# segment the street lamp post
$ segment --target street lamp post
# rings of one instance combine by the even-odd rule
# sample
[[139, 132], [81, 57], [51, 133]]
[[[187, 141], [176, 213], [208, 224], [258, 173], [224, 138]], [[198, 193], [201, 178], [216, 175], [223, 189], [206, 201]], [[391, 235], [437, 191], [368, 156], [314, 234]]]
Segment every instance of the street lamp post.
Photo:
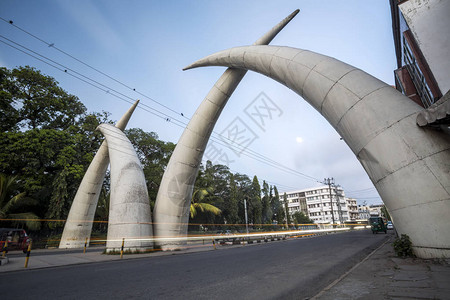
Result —
[[244, 205], [245, 217], [246, 227], [246, 231], [247, 235], [249, 234], [248, 227], [248, 219], [247, 210], [246, 199], [244, 199]]

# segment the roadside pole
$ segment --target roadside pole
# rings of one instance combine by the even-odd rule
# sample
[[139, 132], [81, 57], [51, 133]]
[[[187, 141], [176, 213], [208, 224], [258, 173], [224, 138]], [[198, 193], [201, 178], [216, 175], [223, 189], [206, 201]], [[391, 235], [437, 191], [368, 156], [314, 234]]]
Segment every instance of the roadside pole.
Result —
[[3, 250], [2, 257], [6, 257], [6, 253], [8, 252], [8, 240], [6, 240], [4, 246], [3, 245]]
[[120, 259], [124, 258], [123, 257], [124, 247], [124, 240], [125, 240], [123, 237], [122, 242], [120, 255]]
[[248, 225], [248, 219], [247, 210], [246, 199], [244, 199], [244, 205], [245, 217], [246, 227], [246, 231], [247, 235], [249, 234]]
[[334, 178], [325, 178], [323, 182], [329, 186], [329, 192], [330, 202], [332, 217], [332, 227], [335, 228], [334, 221], [335, 223], [334, 213], [332, 197], [332, 194], [331, 185], [334, 185]]
[[86, 236], [84, 247], [83, 254], [87, 253], [86, 252], [87, 242], [88, 238]]
[[26, 254], [26, 258], [24, 267], [26, 268], [28, 267], [28, 263], [30, 255], [32, 243], [31, 241], [28, 246], [27, 252]]

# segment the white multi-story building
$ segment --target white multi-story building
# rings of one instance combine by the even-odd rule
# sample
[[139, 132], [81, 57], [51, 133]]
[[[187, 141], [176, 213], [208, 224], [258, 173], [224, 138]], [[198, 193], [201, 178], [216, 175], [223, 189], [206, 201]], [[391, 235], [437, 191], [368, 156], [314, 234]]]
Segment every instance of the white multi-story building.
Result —
[[350, 220], [353, 221], [360, 219], [358, 210], [357, 201], [355, 198], [345, 198], [347, 205], [349, 216]]
[[[316, 223], [333, 223], [335, 224], [342, 223], [350, 219], [345, 196], [343, 189], [340, 187], [332, 187], [330, 192], [329, 186], [319, 186], [321, 187], [310, 188], [296, 191], [286, 192], [288, 204], [288, 210], [291, 215], [297, 211], [301, 211]], [[333, 209], [331, 209], [331, 201], [332, 205]]]
[[371, 216], [370, 211], [370, 207], [365, 205], [359, 205], [358, 207], [359, 219], [364, 220], [368, 220], [370, 217]]

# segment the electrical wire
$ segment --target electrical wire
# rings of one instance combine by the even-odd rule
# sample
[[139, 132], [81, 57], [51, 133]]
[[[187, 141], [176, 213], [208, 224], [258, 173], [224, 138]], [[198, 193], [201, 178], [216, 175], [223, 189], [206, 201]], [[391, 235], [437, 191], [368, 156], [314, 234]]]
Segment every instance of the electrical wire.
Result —
[[[22, 45], [11, 40], [1, 35], [0, 37], [5, 39], [26, 50], [34, 54], [28, 53], [25, 51], [4, 41], [0, 40], [3, 43], [48, 65], [77, 79], [105, 92], [106, 92], [115, 97], [132, 105], [134, 99], [90, 78], [63, 65]], [[219, 138], [211, 135], [211, 139], [223, 146], [236, 149], [245, 156], [290, 174], [302, 177], [306, 179], [319, 182], [313, 177], [287, 167], [257, 152], [238, 144], [233, 144], [225, 143]], [[172, 119], [171, 116], [152, 108], [142, 103], [139, 108], [156, 116], [166, 121], [170, 121], [174, 120], [181, 124], [171, 122], [175, 125], [184, 128], [187, 124], [177, 119]], [[71, 73], [71, 72], [80, 75], [78, 76]], [[222, 136], [222, 137], [231, 141], [230, 139]], [[145, 108], [149, 107], [152, 111]], [[53, 63], [59, 66], [56, 66], [51, 63]]]
[[116, 82], [117, 83], [135, 92], [153, 102], [177, 114], [179, 114], [187, 119], [190, 118], [185, 117], [183, 113], [178, 112], [163, 104], [144, 94], [140, 92], [136, 91], [136, 89], [129, 86], [109, 75], [86, 63], [72, 55], [55, 46], [55, 43], [50, 43], [22, 28], [14, 24], [13, 20], [7, 20], [1, 17], [0, 18], [1, 20], [11, 25], [17, 29], [27, 34], [50, 47], [71, 58], [89, 68]]
[[[127, 102], [128, 103], [133, 103], [125, 99], [134, 100], [132, 98], [95, 80], [83, 75], [80, 73], [34, 51], [1, 35], [0, 36], [4, 39], [33, 53], [33, 55], [22, 50], [3, 41], [3, 43], [32, 57], [39, 60], [84, 82], [89, 84], [94, 87], [109, 93], [119, 99]], [[245, 151], [250, 152], [250, 154], [245, 153], [244, 155], [251, 158], [293, 175], [295, 175], [314, 181], [319, 182], [316, 178], [289, 168], [261, 154], [250, 149], [237, 144], [223, 144], [217, 137], [211, 136], [211, 137], [215, 142], [227, 147], [236, 148], [242, 153]], [[0, 19], [12, 25], [18, 29], [26, 33], [44, 43], [48, 46], [53, 48], [98, 72], [107, 77], [134, 91], [137, 91], [101, 71], [85, 63], [71, 55], [38, 37], [23, 29], [12, 23], [12, 21], [8, 21], [0, 17]], [[174, 118], [143, 103], [140, 106], [141, 110], [143, 106], [155, 112], [152, 112], [145, 109], [144, 110], [168, 121], [174, 121], [181, 124], [172, 123], [183, 128], [180, 124], [187, 125], [186, 123]], [[37, 55], [51, 62], [64, 68], [63, 70], [35, 56]], [[163, 106], [173, 112], [179, 113], [143, 94], [142, 95]], [[220, 134], [212, 132], [223, 138], [231, 141], [229, 138], [225, 137]], [[66, 70], [69, 70], [79, 76], [76, 76]], [[93, 82], [99, 86], [97, 86], [87, 81], [89, 80]]]
[[[146, 95], [136, 91], [136, 89], [132, 88], [128, 85], [116, 79], [109, 75], [86, 63], [72, 55], [55, 46], [54, 43], [50, 43], [42, 39], [22, 28], [14, 24], [13, 20], [7, 20], [1, 17], [0, 19], [9, 24], [13, 26], [19, 30], [29, 35], [50, 47], [51, 47], [69, 57], [99, 73], [116, 82], [127, 88], [136, 92], [142, 96], [160, 105], [173, 112], [178, 114], [178, 112], [165, 105]], [[256, 155], [265, 160], [269, 160], [273, 163], [280, 166], [285, 169], [289, 170], [294, 173], [306, 178], [308, 178], [314, 181], [318, 181], [317, 179], [311, 176], [305, 174], [284, 166], [275, 161], [263, 156], [260, 154], [250, 149], [244, 149]], [[213, 134], [217, 134], [221, 137], [229, 140], [229, 138], [224, 137], [220, 134], [213, 131]], [[189, 118], [185, 117], [181, 112], [180, 115], [189, 120]], [[182, 124], [187, 125], [187, 124], [174, 119]], [[165, 121], [171, 120], [173, 119], [169, 118]], [[140, 105], [145, 105], [144, 103]], [[148, 108], [153, 109], [148, 106]]]

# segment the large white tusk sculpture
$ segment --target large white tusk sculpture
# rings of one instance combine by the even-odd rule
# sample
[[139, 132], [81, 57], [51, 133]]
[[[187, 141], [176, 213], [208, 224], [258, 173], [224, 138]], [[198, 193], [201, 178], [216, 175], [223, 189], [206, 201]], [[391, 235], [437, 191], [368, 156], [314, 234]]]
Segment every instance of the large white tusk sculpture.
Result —
[[258, 72], [276, 80], [293, 90], [307, 101], [326, 118], [352, 150], [370, 177], [392, 217], [399, 234], [408, 234], [412, 240], [414, 253], [421, 258], [450, 258], [450, 224], [448, 220], [450, 213], [450, 139], [443, 133], [418, 127], [415, 118], [422, 108], [390, 86], [368, 74], [333, 58], [304, 50], [286, 47], [264, 46], [249, 46], [233, 48], [213, 54], [190, 65], [186, 69], [204, 66], [225, 66]]
[[[87, 240], [87, 244], [89, 244], [96, 209], [101, 189], [109, 162], [108, 150], [106, 141], [104, 141], [94, 157], [85, 174], [74, 198], [64, 229], [59, 246], [59, 248], [82, 248]], [[139, 102], [138, 99], [116, 124], [117, 128], [124, 130], [127, 124]]]
[[[186, 237], [191, 200], [195, 181], [205, 149], [216, 122], [231, 95], [245, 74], [246, 70], [227, 69], [215, 84], [196, 111], [179, 140], [169, 162], [160, 184], [154, 209], [155, 235], [160, 238]], [[296, 10], [258, 40], [254, 44], [268, 44], [295, 16], [300, 10]], [[174, 241], [168, 242], [160, 242], [159, 247], [163, 250], [172, 250], [183, 247], [183, 242]]]
[[139, 159], [131, 143], [123, 132], [118, 128], [108, 124], [101, 124], [97, 129], [102, 132], [108, 143], [108, 148], [111, 165], [111, 182], [110, 205], [107, 240], [106, 247], [107, 251], [120, 250], [122, 243], [122, 239], [125, 239], [125, 249], [145, 249], [152, 248], [153, 243], [150, 241], [153, 237], [151, 218], [151, 212], [145, 178]]

